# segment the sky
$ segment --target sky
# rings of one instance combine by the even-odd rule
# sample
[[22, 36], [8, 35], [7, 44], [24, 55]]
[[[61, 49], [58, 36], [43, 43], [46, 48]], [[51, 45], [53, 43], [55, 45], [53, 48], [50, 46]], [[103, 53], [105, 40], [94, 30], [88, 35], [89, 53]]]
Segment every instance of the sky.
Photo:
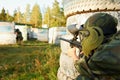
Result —
[[[12, 15], [13, 15], [15, 9], [18, 10], [18, 7], [22, 13], [25, 12], [26, 6], [28, 4], [30, 4], [30, 9], [32, 9], [35, 3], [36, 4], [37, 3], [40, 7], [42, 13], [44, 13], [46, 7], [49, 6], [51, 7], [54, 1], [55, 0], [0, 0], [0, 13], [3, 7], [7, 12], [8, 9], [9, 14]], [[56, 0], [59, 2], [59, 3], [61, 7], [62, 1], [63, 0]]]

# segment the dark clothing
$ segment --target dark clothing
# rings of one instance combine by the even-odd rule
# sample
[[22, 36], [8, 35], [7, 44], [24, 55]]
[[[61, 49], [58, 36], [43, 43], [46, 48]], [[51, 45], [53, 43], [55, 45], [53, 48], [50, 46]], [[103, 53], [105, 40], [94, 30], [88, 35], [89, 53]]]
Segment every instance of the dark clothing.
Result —
[[22, 33], [21, 32], [17, 32], [16, 40], [19, 41], [19, 40], [22, 41], [23, 40]]
[[97, 48], [91, 56], [87, 57], [85, 57], [85, 56], [80, 59], [81, 60], [76, 61], [75, 65], [77, 69], [80, 73], [80, 75], [75, 79], [78, 80], [120, 80], [120, 34], [118, 31], [118, 33], [114, 35], [111, 39], [111, 40], [106, 43], [103, 44]]
[[21, 42], [23, 39], [22, 33], [21, 33], [19, 29], [17, 29], [15, 30], [16, 36], [16, 42], [19, 44], [21, 44]]

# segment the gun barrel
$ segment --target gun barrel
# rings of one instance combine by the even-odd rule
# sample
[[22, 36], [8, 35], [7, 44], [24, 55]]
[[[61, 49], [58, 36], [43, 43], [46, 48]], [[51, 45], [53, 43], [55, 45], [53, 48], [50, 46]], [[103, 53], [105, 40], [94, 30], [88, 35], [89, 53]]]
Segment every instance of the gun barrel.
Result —
[[80, 42], [76, 41], [69, 40], [62, 38], [58, 38], [61, 40], [68, 42], [74, 46], [79, 47], [77, 48], [81, 48]]
[[58, 38], [61, 40], [71, 43], [71, 41], [63, 38]]

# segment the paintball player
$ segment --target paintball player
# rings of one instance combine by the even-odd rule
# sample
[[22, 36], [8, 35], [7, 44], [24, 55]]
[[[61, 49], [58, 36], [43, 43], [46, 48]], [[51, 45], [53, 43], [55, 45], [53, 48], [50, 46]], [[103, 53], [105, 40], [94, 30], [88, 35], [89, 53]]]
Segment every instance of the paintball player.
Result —
[[15, 32], [16, 36], [16, 40], [17, 44], [21, 45], [23, 38], [21, 31], [18, 29], [16, 29]]
[[118, 22], [117, 19], [109, 14], [105, 13], [96, 13], [88, 18], [84, 25], [84, 30], [87, 30], [85, 31], [79, 31], [79, 35], [82, 36], [81, 43], [82, 49], [83, 50], [79, 53], [84, 55], [81, 57], [77, 56], [76, 53], [76, 47], [74, 47], [68, 50], [68, 55], [72, 57], [73, 58], [75, 62], [75, 66], [78, 71], [81, 74], [74, 80], [120, 80], [120, 31], [117, 31], [117, 26]]

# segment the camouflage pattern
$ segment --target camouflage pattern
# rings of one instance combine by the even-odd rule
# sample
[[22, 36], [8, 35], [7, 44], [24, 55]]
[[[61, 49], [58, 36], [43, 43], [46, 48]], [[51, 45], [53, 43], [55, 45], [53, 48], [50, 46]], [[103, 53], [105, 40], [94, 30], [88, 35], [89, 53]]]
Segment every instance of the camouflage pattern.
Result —
[[117, 19], [109, 14], [105, 13], [97, 13], [93, 15], [87, 19], [87, 22], [86, 20], [84, 27], [85, 25], [85, 28], [94, 26], [97, 27], [101, 27], [103, 31], [104, 35], [108, 35], [116, 33], [117, 29], [118, 28], [116, 28], [118, 23]]
[[[73, 64], [72, 61], [73, 62], [70, 57], [66, 54], [68, 49], [69, 48], [65, 46], [69, 46], [69, 42], [68, 44], [63, 43], [62, 45], [61, 43], [61, 46], [63, 50], [60, 52], [63, 54], [59, 54], [64, 56], [60, 56], [60, 63], [64, 63], [59, 65], [61, 66], [59, 67], [60, 69], [58, 71], [58, 75], [59, 79], [57, 80], [74, 80], [74, 78], [77, 76], [75, 75], [74, 77], [74, 74], [78, 74], [78, 75], [81, 73], [76, 73], [74, 69], [75, 68], [73, 68], [71, 67], [71, 63], [72, 63], [72, 66], [74, 67], [74, 62]], [[66, 26], [76, 23], [80, 24], [84, 24], [89, 17], [99, 12], [89, 12], [91, 13], [86, 13], [74, 15], [67, 18], [67, 21]], [[118, 20], [118, 26], [117, 27], [119, 31], [120, 29], [120, 11], [101, 11], [98, 13], [102, 13], [100, 12], [105, 13], [106, 13], [111, 15], [117, 18]], [[67, 35], [69, 35], [63, 38], [68, 39], [66, 38], [70, 39], [68, 38], [70, 34], [71, 35], [67, 30]], [[72, 79], [64, 78], [66, 77], [71, 77]], [[68, 0], [70, 1], [72, 0]]]
[[108, 42], [103, 44], [95, 50], [93, 55], [88, 58], [84, 57], [83, 57], [78, 61], [76, 63], [76, 67], [79, 72], [80, 72], [80, 76], [77, 77], [76, 80], [120, 80], [120, 30], [119, 32], [115, 34], [112, 38], [110, 38]]

